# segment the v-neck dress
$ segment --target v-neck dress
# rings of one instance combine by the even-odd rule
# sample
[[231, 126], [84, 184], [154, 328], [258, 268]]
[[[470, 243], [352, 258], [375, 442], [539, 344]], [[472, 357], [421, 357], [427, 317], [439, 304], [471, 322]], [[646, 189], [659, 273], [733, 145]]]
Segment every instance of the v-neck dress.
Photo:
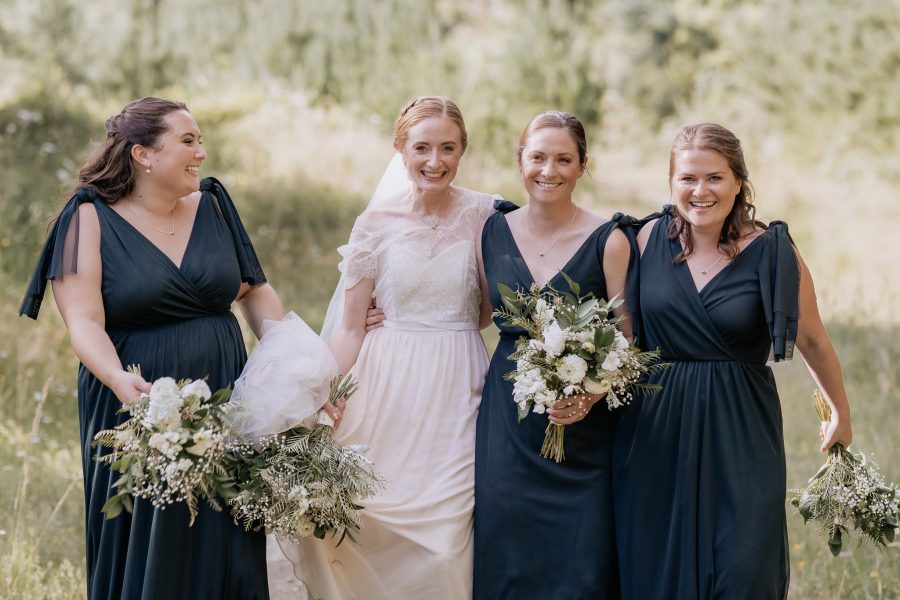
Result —
[[[549, 418], [545, 415], [530, 413], [519, 423], [512, 393], [513, 383], [503, 377], [515, 369], [515, 362], [508, 358], [523, 330], [507, 326], [495, 319], [501, 335], [488, 370], [476, 430], [475, 489], [475, 549], [474, 600], [516, 599], [565, 600], [606, 599], [616, 597], [618, 587], [611, 493], [611, 448], [615, 417], [602, 402], [594, 407], [584, 419], [565, 428], [565, 461], [558, 463], [539, 455]], [[492, 307], [502, 306], [497, 284], [502, 283], [513, 289], [530, 287], [534, 281], [513, 237], [504, 214], [498, 212], [486, 222], [482, 237], [483, 260]], [[608, 297], [602, 265], [604, 250], [609, 235], [620, 225], [616, 219], [600, 226], [586, 239], [562, 270], [581, 286], [582, 293], [590, 291], [600, 298]], [[548, 282], [556, 289], [570, 291], [564, 279], [558, 274]]]
[[[164, 376], [193, 379], [207, 377], [212, 390], [234, 383], [246, 360], [246, 350], [238, 323], [230, 308], [243, 281], [256, 285], [265, 282], [265, 276], [229, 195], [215, 179], [205, 179], [190, 239], [179, 266], [90, 190], [82, 189], [65, 206], [44, 248], [20, 313], [36, 319], [47, 281], [73, 273], [78, 260], [66, 250], [68, 234], [77, 235], [79, 205], [88, 201], [95, 207], [100, 226], [101, 286], [106, 330], [123, 365], [139, 364], [143, 377], [150, 381]], [[94, 459], [101, 450], [90, 445], [96, 433], [127, 420], [128, 414], [116, 414], [122, 403], [82, 363], [78, 371], [78, 397], [86, 511], [86, 554], [88, 599], [268, 599], [264, 533], [249, 533], [235, 525], [227, 509], [218, 513], [203, 503], [193, 527], [188, 526], [188, 511], [182, 503], [158, 510], [144, 500], [136, 500], [133, 513], [107, 520], [100, 509], [111, 494], [115, 474]]]
[[642, 347], [659, 349], [671, 368], [651, 374], [648, 381], [662, 385], [662, 392], [637, 398], [624, 411], [615, 433], [613, 490], [622, 592], [624, 599], [778, 599], [786, 597], [789, 575], [785, 509], [786, 480], [781, 408], [773, 373], [766, 363], [771, 356], [777, 360], [790, 357], [796, 332], [799, 271], [786, 224], [774, 222], [698, 292], [686, 263], [672, 264], [682, 247], [666, 233], [673, 217], [669, 208], [655, 224], [640, 262], [640, 311]]

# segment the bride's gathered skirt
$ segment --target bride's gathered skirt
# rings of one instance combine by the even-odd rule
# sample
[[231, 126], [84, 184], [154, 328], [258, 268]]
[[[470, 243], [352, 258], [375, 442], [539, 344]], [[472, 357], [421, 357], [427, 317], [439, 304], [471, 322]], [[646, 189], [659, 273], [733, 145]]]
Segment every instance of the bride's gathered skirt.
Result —
[[361, 529], [355, 536], [357, 544], [348, 539], [336, 548], [337, 539], [306, 539], [299, 543], [280, 543], [285, 554], [295, 565], [295, 575], [307, 585], [310, 597], [319, 600], [443, 599], [452, 600], [472, 597], [472, 544], [475, 424], [488, 361], [484, 344], [478, 330], [451, 330], [404, 326], [387, 321], [385, 326], [368, 334], [352, 372], [361, 382], [358, 391], [350, 399], [335, 437], [342, 445], [361, 444], [369, 447], [367, 455], [387, 481], [384, 491], [365, 501]]

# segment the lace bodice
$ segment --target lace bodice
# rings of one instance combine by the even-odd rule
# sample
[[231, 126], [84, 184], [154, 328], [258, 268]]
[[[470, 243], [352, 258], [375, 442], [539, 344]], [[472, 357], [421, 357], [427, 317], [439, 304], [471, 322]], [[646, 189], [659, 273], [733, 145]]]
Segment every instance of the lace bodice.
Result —
[[374, 295], [388, 318], [387, 326], [448, 329], [477, 328], [481, 296], [477, 267], [475, 242], [484, 222], [494, 209], [491, 195], [453, 187], [451, 201], [453, 205], [448, 217], [436, 222], [427, 222], [420, 216], [407, 211], [393, 210], [367, 210], [356, 221], [348, 244], [338, 249], [343, 257], [340, 268], [346, 279], [346, 287], [350, 288], [364, 278], [375, 279]]

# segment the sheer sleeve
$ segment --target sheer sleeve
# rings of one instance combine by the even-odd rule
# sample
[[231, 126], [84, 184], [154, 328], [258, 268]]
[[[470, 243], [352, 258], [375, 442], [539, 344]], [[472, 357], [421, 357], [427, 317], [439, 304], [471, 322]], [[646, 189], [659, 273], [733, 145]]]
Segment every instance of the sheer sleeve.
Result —
[[80, 188], [67, 202], [55, 221], [40, 253], [36, 267], [19, 309], [19, 315], [25, 315], [33, 319], [37, 319], [44, 297], [48, 280], [61, 280], [64, 276], [75, 274], [77, 270], [79, 231], [79, 206], [84, 203], [102, 201], [92, 189]]
[[366, 211], [358, 217], [351, 232], [348, 243], [337, 249], [342, 258], [338, 266], [344, 278], [345, 289], [350, 289], [363, 279], [375, 279], [377, 275], [377, 259], [380, 249], [382, 236], [374, 222], [376, 217], [370, 212]]
[[763, 306], [772, 341], [772, 359], [776, 361], [788, 360], [792, 358], [797, 332], [799, 312], [799, 282], [800, 272], [792, 238], [789, 233], [787, 224], [780, 221], [771, 222], [769, 229], [763, 234], [766, 238], [767, 256], [761, 261], [759, 269], [759, 280]]
[[267, 280], [248, 234], [242, 223], [232, 199], [224, 187], [217, 179], [211, 177], [201, 180], [200, 189], [203, 194], [203, 199], [213, 201], [231, 233], [241, 273], [241, 280], [254, 286], [264, 284]]

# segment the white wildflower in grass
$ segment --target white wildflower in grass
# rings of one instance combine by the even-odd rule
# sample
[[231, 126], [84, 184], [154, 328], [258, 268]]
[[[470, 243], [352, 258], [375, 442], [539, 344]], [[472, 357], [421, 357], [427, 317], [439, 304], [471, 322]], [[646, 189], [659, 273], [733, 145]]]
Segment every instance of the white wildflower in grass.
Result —
[[[640, 378], [649, 371], [667, 366], [656, 363], [659, 352], [643, 352], [631, 345], [617, 327], [621, 319], [613, 315], [613, 310], [621, 305], [621, 300], [601, 301], [590, 293], [580, 297], [580, 286], [562, 272], [571, 292], [561, 292], [549, 286], [545, 291], [534, 285], [527, 291], [514, 291], [503, 284], [498, 285], [503, 307], [494, 312], [494, 316], [502, 318], [506, 326], [523, 329], [523, 335], [516, 341], [515, 350], [510, 358], [516, 360], [516, 369], [505, 377], [513, 382], [513, 399], [518, 406], [518, 419], [523, 419], [530, 412], [542, 414], [553, 404], [564, 397], [583, 393], [606, 394], [607, 406], [610, 410], [627, 404], [636, 390], [655, 392], [659, 387], [640, 383]], [[558, 462], [564, 459], [564, 426], [550, 423], [547, 428], [541, 454]]]
[[[306, 537], [324, 538], [328, 534], [339, 539], [338, 544], [358, 530], [360, 503], [381, 489], [384, 482], [364, 455], [365, 449], [358, 446], [343, 447], [333, 439], [331, 425], [319, 423], [308, 428], [301, 425], [282, 433], [235, 445], [235, 452], [239, 460], [239, 492], [231, 502], [232, 514], [250, 530], [264, 529], [280, 538], [294, 541]], [[349, 398], [356, 389], [356, 382], [348, 375], [334, 379], [332, 383], [329, 401], [333, 404], [340, 398]]]
[[[858, 534], [860, 543], [870, 541], [878, 547], [883, 547], [893, 542], [900, 518], [900, 491], [895, 484], [886, 484], [875, 463], [862, 454], [854, 454], [838, 443], [829, 448], [827, 460], [809, 480], [806, 488], [801, 490], [790, 490], [792, 503], [799, 511], [805, 522], [816, 522], [827, 537], [830, 550], [835, 557], [841, 552], [844, 537], [854, 530]], [[812, 396], [821, 421], [831, 421], [831, 409], [819, 391], [815, 390]]]
[[[227, 388], [212, 394], [203, 380], [177, 382], [168, 376], [153, 381], [150, 393], [127, 403], [120, 412], [130, 412], [131, 418], [114, 429], [104, 430], [96, 434], [93, 444], [113, 449], [96, 459], [121, 475], [114, 484], [114, 492], [102, 509], [108, 518], [114, 518], [124, 510], [131, 512], [133, 508], [132, 496], [143, 498], [162, 509], [176, 502], [186, 502], [192, 524], [199, 509], [199, 501], [204, 500], [217, 510], [221, 510], [219, 499], [229, 500], [234, 494], [233, 466], [234, 460], [225, 447], [227, 403], [231, 392]], [[132, 372], [140, 373], [138, 367], [131, 367]]]

